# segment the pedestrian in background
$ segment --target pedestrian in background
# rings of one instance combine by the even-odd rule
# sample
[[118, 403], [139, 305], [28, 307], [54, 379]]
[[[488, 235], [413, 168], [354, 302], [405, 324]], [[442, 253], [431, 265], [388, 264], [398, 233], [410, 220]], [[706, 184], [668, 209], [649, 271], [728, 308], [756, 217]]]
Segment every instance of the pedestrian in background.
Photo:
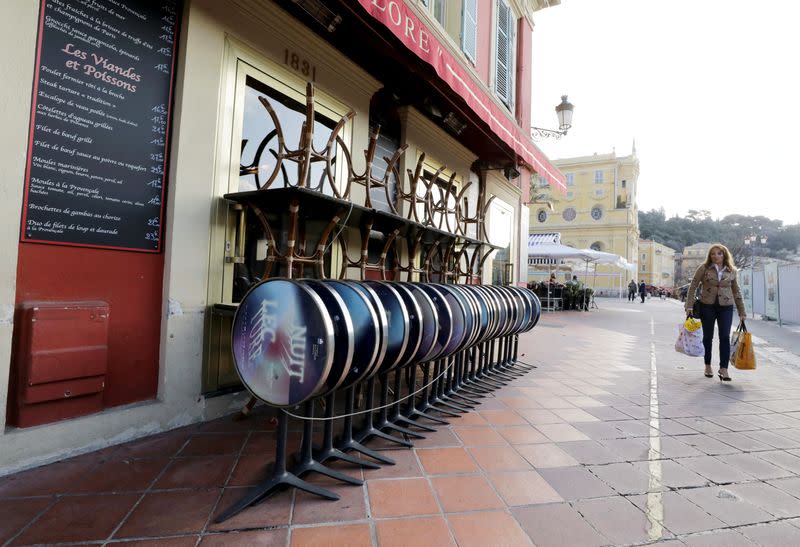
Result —
[[647, 292], [646, 284], [643, 279], [640, 283], [639, 288], [639, 292], [641, 299], [641, 303], [644, 303]]
[[631, 301], [635, 301], [637, 289], [637, 285], [635, 281], [636, 280], [631, 280], [628, 286], [628, 300]]
[[696, 271], [688, 291], [686, 306], [687, 316], [692, 316], [696, 291], [699, 289], [700, 315], [703, 331], [705, 377], [712, 377], [711, 360], [715, 323], [718, 329], [720, 365], [718, 375], [721, 381], [731, 381], [728, 371], [730, 355], [730, 336], [734, 304], [736, 308], [741, 322], [745, 319], [746, 313], [737, 278], [737, 271], [730, 251], [723, 244], [714, 244], [709, 250], [706, 260]]

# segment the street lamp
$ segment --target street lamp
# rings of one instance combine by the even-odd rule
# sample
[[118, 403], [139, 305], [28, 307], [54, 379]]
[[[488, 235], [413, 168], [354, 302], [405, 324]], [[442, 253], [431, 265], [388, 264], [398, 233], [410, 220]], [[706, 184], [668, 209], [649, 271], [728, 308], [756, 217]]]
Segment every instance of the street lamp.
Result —
[[[745, 237], [744, 243], [751, 248], [751, 271], [750, 280], [751, 302], [751, 309], [754, 319], [755, 315], [753, 301], [753, 293], [755, 273], [755, 263], [756, 247], [759, 243], [763, 246], [766, 244], [768, 239], [766, 235], [761, 235], [757, 236], [754, 231], [750, 235]], [[761, 228], [759, 225], [759, 231]]]
[[764, 246], [767, 242], [768, 239], [766, 235], [762, 235], [758, 236], [754, 233], [751, 233], [751, 235], [747, 236], [744, 241], [745, 245], [751, 247], [751, 267], [754, 268], [755, 266], [755, 262], [756, 246], [760, 243], [761, 246]]
[[557, 139], [567, 134], [572, 125], [572, 118], [574, 109], [574, 105], [568, 102], [567, 95], [561, 95], [561, 103], [556, 106], [555, 109], [558, 118], [559, 126], [558, 130], [547, 129], [531, 126], [531, 136], [533, 140], [540, 140], [551, 137]]

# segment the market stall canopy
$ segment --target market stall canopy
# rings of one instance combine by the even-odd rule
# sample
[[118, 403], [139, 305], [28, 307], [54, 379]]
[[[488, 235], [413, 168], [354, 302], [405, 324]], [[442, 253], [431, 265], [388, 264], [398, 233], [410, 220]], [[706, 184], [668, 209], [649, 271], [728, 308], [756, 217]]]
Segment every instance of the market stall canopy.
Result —
[[545, 243], [541, 244], [528, 245], [528, 254], [529, 258], [569, 259], [574, 259], [591, 260], [594, 258], [586, 251], [573, 248], [565, 245], [552, 243]]
[[586, 259], [597, 264], [607, 264], [631, 271], [635, 271], [636, 266], [627, 262], [627, 260], [622, 256], [611, 253], [589, 249], [582, 249], [581, 251], [588, 254], [591, 258]]
[[529, 234], [528, 239], [528, 246], [538, 245], [548, 243], [561, 244], [560, 236], [560, 232], [547, 232], [543, 233], [539, 233]]

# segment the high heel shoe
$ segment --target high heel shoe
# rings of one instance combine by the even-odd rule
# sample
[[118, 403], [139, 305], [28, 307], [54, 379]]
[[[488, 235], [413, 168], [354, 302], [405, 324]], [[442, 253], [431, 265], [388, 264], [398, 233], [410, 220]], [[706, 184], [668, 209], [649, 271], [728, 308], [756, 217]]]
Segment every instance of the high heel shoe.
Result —
[[728, 376], [723, 376], [720, 371], [720, 373], [718, 373], [718, 375], [721, 381], [724, 381], [729, 382], [733, 380]]
[[710, 364], [708, 367], [707, 365], [704, 374], [704, 376], [707, 378], [711, 378], [713, 377], [713, 373], [711, 369]]

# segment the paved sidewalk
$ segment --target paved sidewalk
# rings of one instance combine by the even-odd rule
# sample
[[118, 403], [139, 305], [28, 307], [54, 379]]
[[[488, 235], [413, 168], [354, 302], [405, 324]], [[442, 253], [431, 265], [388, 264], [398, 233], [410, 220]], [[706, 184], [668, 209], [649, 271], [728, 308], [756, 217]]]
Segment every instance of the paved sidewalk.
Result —
[[676, 353], [672, 349], [683, 314], [680, 306], [654, 299], [642, 304], [599, 299], [600, 311], [550, 313], [520, 342], [523, 359], [540, 367], [486, 399], [479, 408], [419, 442], [413, 450], [391, 450], [397, 465], [366, 472], [343, 466], [339, 468], [367, 480], [362, 488], [317, 481], [342, 494], [339, 502], [327, 502], [286, 491], [220, 525], [211, 524], [212, 517], [263, 476], [265, 459], [272, 458], [275, 437], [262, 413], [243, 423], [227, 418], [97, 452], [0, 479], [0, 544], [68, 543], [142, 545], [345, 545], [576, 546], [658, 543], [666, 545], [800, 545], [800, 369], [770, 362], [770, 347], [760, 346], [758, 371], [732, 371], [732, 384], [702, 377], [702, 362]]
[[764, 351], [767, 358], [772, 362], [789, 366], [800, 367], [800, 326], [792, 324], [780, 326], [775, 321], [764, 321], [760, 319], [748, 319], [746, 323], [753, 336], [756, 347]]

